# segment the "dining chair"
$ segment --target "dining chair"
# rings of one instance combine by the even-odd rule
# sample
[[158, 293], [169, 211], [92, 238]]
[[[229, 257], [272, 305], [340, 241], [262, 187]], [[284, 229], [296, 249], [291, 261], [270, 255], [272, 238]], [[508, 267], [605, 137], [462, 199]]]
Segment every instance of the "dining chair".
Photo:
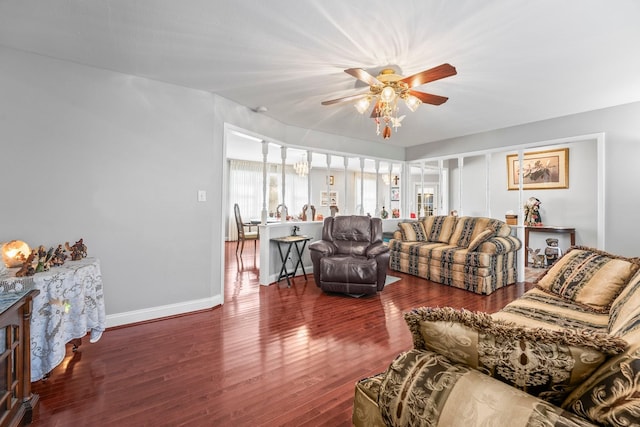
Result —
[[[244, 223], [242, 220], [239, 206], [236, 202], [234, 205], [234, 211], [238, 237], [236, 249], [236, 255], [239, 248], [241, 256], [244, 248], [244, 242], [247, 240], [254, 240], [254, 255], [257, 247], [256, 243], [259, 239], [259, 231], [256, 225], [249, 223]], [[252, 227], [256, 227], [257, 231], [252, 231]], [[248, 231], [245, 231], [245, 228], [248, 228]]]

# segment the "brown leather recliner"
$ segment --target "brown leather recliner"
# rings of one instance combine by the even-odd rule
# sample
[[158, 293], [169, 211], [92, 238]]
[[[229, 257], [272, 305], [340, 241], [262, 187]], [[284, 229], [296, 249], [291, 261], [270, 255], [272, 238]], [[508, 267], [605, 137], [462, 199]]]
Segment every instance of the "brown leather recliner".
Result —
[[371, 218], [367, 216], [339, 216], [325, 218], [323, 226], [322, 240], [314, 242], [309, 245], [310, 254], [313, 265], [315, 282], [323, 291], [345, 293], [354, 295], [373, 294], [383, 289], [390, 256], [388, 247], [382, 243], [382, 221], [378, 218]]

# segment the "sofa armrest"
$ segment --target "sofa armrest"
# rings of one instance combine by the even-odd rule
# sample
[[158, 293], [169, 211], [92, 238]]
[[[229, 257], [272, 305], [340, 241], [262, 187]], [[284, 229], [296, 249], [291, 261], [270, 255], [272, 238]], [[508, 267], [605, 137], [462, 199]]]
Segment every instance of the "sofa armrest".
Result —
[[336, 246], [331, 242], [323, 240], [319, 240], [314, 242], [309, 245], [309, 251], [317, 252], [324, 256], [330, 256], [335, 254], [337, 250]]
[[[439, 354], [430, 351], [414, 349], [401, 354], [391, 364], [382, 377], [377, 398], [380, 414], [386, 425], [456, 425], [477, 426], [490, 425], [498, 427], [504, 427], [532, 425], [543, 420], [549, 421], [548, 425], [577, 426], [590, 426], [594, 425], [576, 414], [563, 410], [557, 406], [512, 387], [462, 364], [454, 363]], [[354, 414], [359, 409], [354, 406]]]
[[366, 256], [369, 258], [374, 258], [381, 254], [388, 252], [389, 252], [389, 247], [386, 245], [382, 243], [378, 243], [372, 245], [367, 248], [366, 252]]
[[482, 243], [474, 252], [478, 252], [487, 253], [493, 255], [498, 255], [518, 251], [522, 247], [522, 243], [517, 237], [513, 236], [507, 236], [505, 237], [493, 237]]

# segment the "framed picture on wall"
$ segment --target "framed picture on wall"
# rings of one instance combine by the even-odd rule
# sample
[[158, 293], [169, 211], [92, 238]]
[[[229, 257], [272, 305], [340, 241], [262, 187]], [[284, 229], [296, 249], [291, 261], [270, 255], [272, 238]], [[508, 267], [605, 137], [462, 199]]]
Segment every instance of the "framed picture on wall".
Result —
[[338, 202], [338, 196], [337, 191], [329, 191], [331, 192], [322, 191], [321, 194], [321, 201], [320, 205], [323, 206], [337, 206]]
[[392, 187], [391, 190], [391, 196], [390, 200], [393, 201], [399, 201], [400, 199], [400, 188], [398, 187]]
[[329, 206], [337, 206], [338, 204], [338, 195], [337, 191], [330, 191], [329, 194]]
[[[522, 170], [523, 178], [523, 190], [538, 189], [564, 189], [569, 188], [569, 148], [524, 153]], [[508, 190], [519, 190], [519, 182], [520, 166], [517, 154], [507, 155], [507, 166]]]

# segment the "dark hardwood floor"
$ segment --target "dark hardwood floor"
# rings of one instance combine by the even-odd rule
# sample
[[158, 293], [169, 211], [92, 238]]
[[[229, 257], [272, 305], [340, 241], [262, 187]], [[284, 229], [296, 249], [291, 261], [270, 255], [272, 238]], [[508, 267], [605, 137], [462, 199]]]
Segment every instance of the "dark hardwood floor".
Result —
[[173, 318], [107, 330], [98, 343], [90, 344], [85, 336], [82, 346], [73, 354], [69, 345], [66, 359], [51, 374], [50, 378], [33, 384], [33, 391], [40, 395], [39, 411], [33, 422], [34, 427], [65, 426], [350, 426], [354, 382], [362, 378], [383, 371], [397, 354], [411, 347], [411, 338], [401, 314], [417, 306], [447, 306], [494, 312], [522, 294], [531, 284], [525, 283], [512, 285], [489, 296], [481, 296], [395, 272], [388, 274], [403, 278], [375, 296], [357, 299], [345, 296], [324, 294], [314, 284], [312, 275], [296, 277], [290, 289], [285, 282], [265, 287], [258, 284], [258, 260], [251, 246], [246, 247], [240, 263], [236, 262], [235, 243], [227, 243], [226, 259], [225, 305], [213, 309]]

